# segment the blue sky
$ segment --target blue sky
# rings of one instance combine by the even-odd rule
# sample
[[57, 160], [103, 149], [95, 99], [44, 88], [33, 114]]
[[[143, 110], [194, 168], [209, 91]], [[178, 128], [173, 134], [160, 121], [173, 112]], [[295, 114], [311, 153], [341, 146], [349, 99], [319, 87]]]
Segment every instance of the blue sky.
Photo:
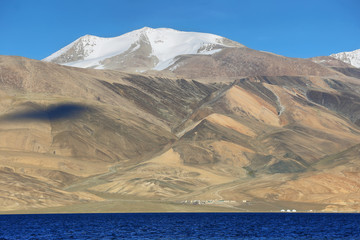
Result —
[[88, 34], [104, 37], [114, 37], [146, 26], [155, 28], [162, 27], [167, 27], [185, 31], [207, 32], [223, 36], [239, 42], [251, 48], [275, 53], [291, 57], [307, 57], [327, 55], [338, 52], [355, 50], [360, 48], [360, 0], [354, 0], [205, 0], [184, 0], [178, 1], [158, 0], [23, 0], [0, 0], [0, 55], [16, 55], [36, 59], [42, 59], [82, 36]]

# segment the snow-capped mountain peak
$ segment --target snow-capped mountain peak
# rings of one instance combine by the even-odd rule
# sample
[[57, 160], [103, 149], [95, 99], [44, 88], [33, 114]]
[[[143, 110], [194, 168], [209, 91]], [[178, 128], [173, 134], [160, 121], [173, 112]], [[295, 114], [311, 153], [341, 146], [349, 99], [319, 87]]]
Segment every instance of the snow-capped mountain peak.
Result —
[[343, 52], [335, 54], [331, 54], [330, 56], [342, 61], [346, 63], [350, 64], [355, 67], [360, 68], [360, 49], [355, 50], [350, 52]]
[[217, 35], [204, 33], [178, 31], [170, 28], [158, 28], [156, 29], [145, 27], [117, 37], [111, 38], [105, 38], [89, 35], [81, 37], [43, 60], [70, 66], [86, 68], [96, 68], [101, 69], [105, 68], [114, 69], [120, 69], [137, 68], [140, 70], [147, 70], [151, 69], [158, 70], [162, 70], [168, 68], [175, 63], [177, 58], [182, 55], [191, 54], [201, 54], [210, 55], [220, 51], [224, 48], [235, 47], [245, 47], [241, 44], [230, 40]]

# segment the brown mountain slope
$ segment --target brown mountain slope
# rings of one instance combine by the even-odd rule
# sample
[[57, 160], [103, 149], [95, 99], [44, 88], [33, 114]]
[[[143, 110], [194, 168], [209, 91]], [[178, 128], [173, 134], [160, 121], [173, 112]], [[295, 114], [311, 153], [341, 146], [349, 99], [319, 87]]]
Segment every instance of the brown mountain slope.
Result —
[[359, 193], [360, 189], [359, 172], [359, 144], [345, 150], [345, 151], [324, 157], [318, 163], [312, 166], [317, 170], [314, 172], [305, 173], [295, 179], [282, 183], [275, 187], [270, 188], [268, 187], [249, 190], [250, 193], [260, 198], [271, 198], [277, 201], [317, 202], [327, 204], [326, 211], [352, 211], [359, 208]]
[[215, 54], [202, 56], [200, 55], [183, 55], [171, 66], [167, 69], [178, 75], [187, 78], [208, 78], [212, 79], [231, 78], [262, 75], [265, 76], [312, 76], [325, 76], [340, 75], [339, 73], [329, 68], [305, 59], [290, 58], [270, 53], [255, 50], [248, 48], [231, 48], [225, 49]]
[[[107, 168], [116, 163], [124, 164], [131, 159], [135, 162], [142, 158], [153, 155], [167, 145], [174, 141], [176, 137], [170, 132], [170, 127], [182, 116], [186, 115], [187, 111], [191, 111], [191, 105], [218, 87], [214, 85], [208, 86], [195, 82], [189, 82], [182, 80], [170, 80], [164, 85], [164, 79], [155, 79], [123, 74], [118, 72], [106, 72], [69, 68], [47, 63], [16, 57], [9, 57], [1, 56], [1, 85], [0, 149], [2, 153], [1, 165], [10, 169], [10, 174], [19, 174], [30, 179], [41, 179], [41, 181], [49, 181], [48, 172], [56, 171], [65, 176], [63, 180], [59, 179], [61, 187], [81, 178], [105, 172]], [[165, 86], [162, 92], [150, 86], [161, 84]], [[10, 192], [1, 197], [7, 199], [14, 193]], [[60, 186], [56, 184], [47, 186], [56, 190]], [[172, 92], [176, 92], [177, 98], [170, 98]], [[48, 195], [49, 201], [53, 202], [52, 195]], [[28, 205], [26, 204], [17, 206], [21, 208]], [[8, 188], [5, 182], [2, 188]], [[150, 105], [159, 107], [152, 109]], [[187, 89], [192, 89], [191, 94]]]
[[[285, 160], [283, 156], [288, 156], [285, 162], [291, 159], [290, 165], [298, 164], [300, 170], [326, 153], [340, 150], [352, 145], [359, 138], [359, 130], [349, 121], [343, 119], [336, 114], [318, 106], [307, 100], [305, 96], [300, 93], [287, 90], [280, 86], [250, 82], [249, 80], [235, 82], [233, 86], [199, 108], [179, 130], [188, 129], [187, 133], [182, 135], [179, 142], [187, 138], [192, 139], [191, 146], [197, 141], [225, 140], [240, 144], [248, 148], [251, 143], [255, 152], [264, 154], [269, 162], [272, 158], [273, 165]], [[242, 134], [244, 141], [239, 138], [230, 138], [230, 134], [224, 134], [226, 130], [217, 130], [213, 127], [214, 121], [208, 121], [206, 116], [211, 116], [218, 112], [223, 115], [222, 119], [230, 117], [239, 124], [232, 123], [232, 129], [223, 121], [216, 121], [215, 124], [220, 124], [230, 129], [232, 134]], [[259, 86], [266, 86], [270, 91], [266, 94]], [[241, 125], [245, 127], [237, 127], [244, 130], [233, 132], [235, 126]], [[251, 129], [253, 133], [251, 137], [245, 132]], [[251, 91], [251, 86], [259, 92]], [[206, 134], [201, 133], [205, 127]], [[209, 131], [216, 131], [209, 135]], [[262, 98], [258, 97], [262, 94]]]
[[342, 61], [337, 59], [330, 56], [318, 56], [320, 57], [316, 57], [310, 58], [308, 59], [316, 63], [320, 64], [324, 66], [333, 67], [351, 67], [353, 66]]
[[360, 78], [360, 72], [359, 68], [357, 68], [340, 60], [334, 58], [329, 56], [321, 56], [323, 57], [318, 57], [310, 58], [309, 60], [324, 66], [329, 67], [347, 76], [358, 78]]
[[[42, 208], [52, 211], [50, 207], [80, 204], [87, 207], [88, 202], [99, 202], [98, 209], [113, 202], [133, 201], [135, 210], [139, 200], [143, 202], [160, 200], [171, 204], [197, 199], [239, 211], [276, 211], [294, 204], [305, 210], [310, 208], [333, 210], [359, 210], [356, 175], [358, 171], [355, 145], [360, 143], [360, 129], [358, 125], [358, 100], [360, 85], [357, 78], [349, 78], [325, 68], [306, 68], [310, 75], [334, 74], [334, 77], [308, 76], [253, 76], [230, 81], [227, 77], [221, 83], [202, 83], [192, 80], [172, 79], [110, 71], [73, 68], [23, 58], [0, 56], [0, 176], [1, 206], [3, 210]], [[230, 203], [209, 201], [216, 199], [234, 200]], [[253, 204], [242, 204], [243, 199], [251, 200]], [[340, 193], [346, 193], [346, 200], [340, 198]], [[188, 209], [186, 204], [177, 206], [181, 209]]]

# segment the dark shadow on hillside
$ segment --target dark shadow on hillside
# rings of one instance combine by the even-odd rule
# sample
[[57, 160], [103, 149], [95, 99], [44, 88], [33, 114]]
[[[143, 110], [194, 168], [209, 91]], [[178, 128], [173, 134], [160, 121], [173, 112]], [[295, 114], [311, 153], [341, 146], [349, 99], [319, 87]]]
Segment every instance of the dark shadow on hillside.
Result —
[[4, 115], [0, 117], [0, 122], [5, 121], [20, 121], [37, 120], [41, 121], [50, 120], [54, 121], [58, 120], [75, 119], [79, 117], [86, 111], [92, 110], [88, 106], [72, 103], [67, 104], [51, 105], [44, 110], [40, 110], [36, 109], [20, 111]]

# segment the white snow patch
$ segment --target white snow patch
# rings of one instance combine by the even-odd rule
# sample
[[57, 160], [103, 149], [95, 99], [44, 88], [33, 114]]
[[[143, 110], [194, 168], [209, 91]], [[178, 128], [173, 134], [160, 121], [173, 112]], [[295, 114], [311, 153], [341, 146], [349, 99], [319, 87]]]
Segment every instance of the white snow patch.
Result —
[[330, 56], [342, 61], [346, 63], [350, 64], [355, 67], [360, 68], [360, 49], [358, 49], [351, 52], [343, 52], [335, 54], [331, 54]]

